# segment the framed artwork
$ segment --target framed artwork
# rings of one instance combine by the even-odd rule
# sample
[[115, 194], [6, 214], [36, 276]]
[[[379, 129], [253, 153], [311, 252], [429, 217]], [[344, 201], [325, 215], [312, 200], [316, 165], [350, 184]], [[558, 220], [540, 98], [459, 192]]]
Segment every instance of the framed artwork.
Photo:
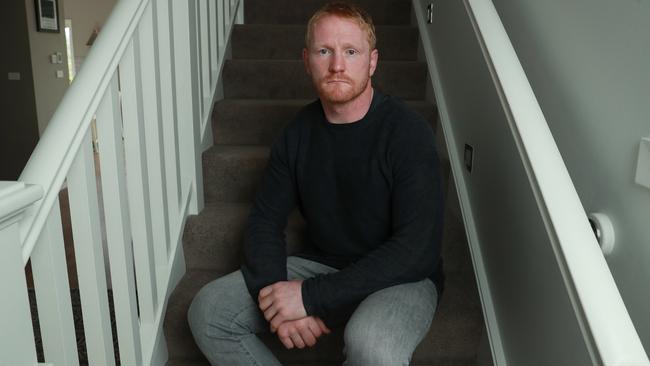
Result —
[[35, 0], [35, 5], [37, 28], [38, 32], [51, 32], [58, 33], [60, 32], [58, 14], [58, 0]]

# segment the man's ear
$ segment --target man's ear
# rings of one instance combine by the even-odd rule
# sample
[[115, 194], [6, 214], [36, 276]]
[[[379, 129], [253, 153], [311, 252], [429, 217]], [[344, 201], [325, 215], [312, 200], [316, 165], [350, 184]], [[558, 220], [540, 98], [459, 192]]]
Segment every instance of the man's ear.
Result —
[[302, 53], [302, 57], [304, 66], [306, 71], [308, 75], [311, 75], [310, 65], [309, 62], [309, 53], [307, 49], [308, 48], [303, 48]]
[[375, 47], [375, 49], [373, 49], [370, 55], [370, 61], [369, 76], [373, 76], [374, 73], [376, 69], [378, 61], [378, 51]]

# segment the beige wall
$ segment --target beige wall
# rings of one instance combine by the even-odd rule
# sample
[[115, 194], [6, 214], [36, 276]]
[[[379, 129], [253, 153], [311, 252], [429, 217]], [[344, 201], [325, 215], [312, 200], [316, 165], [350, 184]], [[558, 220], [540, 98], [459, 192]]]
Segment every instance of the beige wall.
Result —
[[95, 27], [101, 29], [113, 8], [117, 0], [66, 0], [64, 6], [66, 18], [71, 20], [72, 26], [73, 41], [75, 60], [79, 66], [83, 61], [87, 55], [90, 48], [86, 44]]
[[[68, 74], [66, 60], [67, 59], [64, 26], [63, 0], [59, 0], [58, 9], [60, 32], [56, 33], [37, 32], [36, 19], [33, 0], [25, 0], [27, 23], [27, 31], [29, 38], [37, 115], [39, 131], [42, 134], [68, 87]], [[49, 55], [58, 52], [62, 52], [64, 62], [60, 64], [54, 64], [50, 63]], [[59, 70], [63, 71], [63, 77], [58, 79], [55, 73]]]

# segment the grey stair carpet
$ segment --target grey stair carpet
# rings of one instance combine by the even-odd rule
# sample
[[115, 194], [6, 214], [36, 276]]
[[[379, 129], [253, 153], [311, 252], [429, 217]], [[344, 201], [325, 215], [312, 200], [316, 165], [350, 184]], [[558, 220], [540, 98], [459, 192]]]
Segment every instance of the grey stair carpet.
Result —
[[[304, 45], [304, 36], [306, 29], [306, 25], [235, 25], [232, 37], [232, 50], [234, 59], [299, 59]], [[380, 58], [388, 60], [413, 60], [417, 58], [418, 30], [413, 26], [376, 26], [377, 47], [380, 51]], [[281, 39], [281, 43], [276, 42]]]
[[[233, 59], [225, 62], [223, 78], [225, 98], [247, 98], [278, 99], [315, 98], [316, 94], [310, 80], [305, 72], [303, 62], [299, 60], [245, 60]], [[425, 98], [426, 63], [416, 61], [395, 61], [385, 60], [380, 62], [373, 77], [373, 86], [385, 93], [407, 100], [411, 99], [420, 100]]]
[[[306, 20], [322, 4], [324, 0], [245, 0], [245, 25], [236, 25], [232, 40], [233, 59], [226, 62], [223, 73], [225, 99], [216, 103], [212, 118], [215, 145], [203, 153], [203, 169], [206, 206], [199, 215], [188, 218], [183, 239], [187, 272], [170, 298], [164, 326], [169, 352], [169, 366], [196, 366], [209, 365], [194, 343], [185, 315], [193, 297], [204, 284], [241, 267], [244, 229], [255, 191], [268, 159], [270, 145], [300, 108], [314, 99], [315, 94], [300, 59]], [[475, 365], [477, 349], [483, 326], [481, 307], [462, 222], [447, 208], [442, 251], [445, 262], [446, 285], [430, 330], [413, 355], [412, 365]], [[402, 99], [435, 127], [437, 118], [436, 106], [424, 100], [427, 75], [426, 64], [417, 60], [418, 34], [416, 28], [410, 25], [411, 7], [409, 0], [363, 0], [358, 2], [369, 10], [377, 25], [380, 60], [373, 83], [378, 89]], [[315, 348], [300, 350], [286, 350], [273, 335], [262, 335], [263, 339], [284, 365], [319, 366], [340, 365], [342, 361], [342, 329], [320, 338]], [[297, 211], [292, 214], [285, 232], [290, 254], [299, 248], [304, 222]], [[449, 173], [449, 164], [442, 155], [445, 182]]]
[[[305, 25], [313, 13], [327, 1], [321, 0], [274, 0], [270, 1], [264, 0], [247, 0], [244, 2], [245, 16], [245, 20], [247, 24], [294, 24]], [[368, 11], [376, 25], [409, 25], [411, 17], [411, 0], [356, 0], [355, 3], [361, 6]]]

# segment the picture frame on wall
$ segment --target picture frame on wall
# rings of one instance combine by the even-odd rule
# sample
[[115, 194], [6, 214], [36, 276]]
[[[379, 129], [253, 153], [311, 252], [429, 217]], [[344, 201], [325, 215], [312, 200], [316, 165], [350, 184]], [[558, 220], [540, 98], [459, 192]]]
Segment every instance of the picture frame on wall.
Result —
[[60, 32], [58, 12], [58, 0], [34, 0], [35, 4], [37, 31], [42, 32], [49, 32], [58, 33]]

